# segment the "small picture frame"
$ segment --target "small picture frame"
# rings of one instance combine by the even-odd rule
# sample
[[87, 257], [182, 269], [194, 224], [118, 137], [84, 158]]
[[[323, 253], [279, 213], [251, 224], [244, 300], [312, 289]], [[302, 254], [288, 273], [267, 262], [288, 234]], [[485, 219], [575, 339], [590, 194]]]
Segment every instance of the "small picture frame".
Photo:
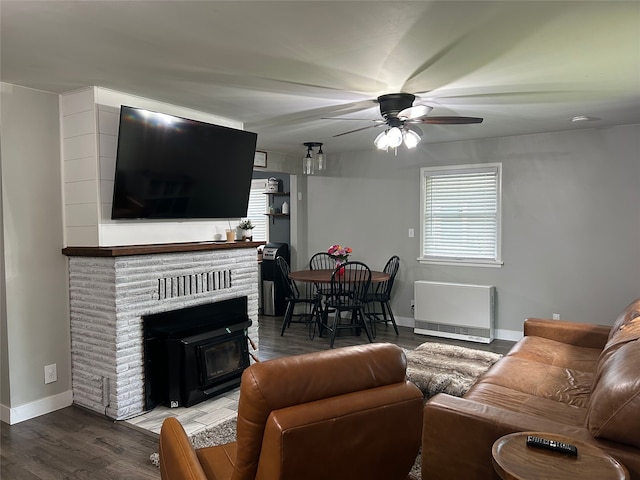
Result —
[[265, 168], [267, 165], [267, 152], [261, 151], [257, 151], [255, 152], [254, 161], [254, 167], [260, 167]]

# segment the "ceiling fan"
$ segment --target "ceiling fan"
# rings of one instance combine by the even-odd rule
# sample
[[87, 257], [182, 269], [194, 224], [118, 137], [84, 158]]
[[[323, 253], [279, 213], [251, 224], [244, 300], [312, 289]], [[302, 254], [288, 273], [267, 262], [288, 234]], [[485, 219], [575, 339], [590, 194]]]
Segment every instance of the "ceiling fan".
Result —
[[[413, 105], [415, 95], [407, 93], [392, 93], [379, 96], [377, 100], [382, 118], [373, 120], [375, 124], [333, 135], [337, 137], [371, 128], [386, 125], [385, 131], [378, 135], [374, 141], [375, 146], [381, 149], [396, 148], [403, 143], [409, 148], [414, 148], [419, 142], [422, 136], [422, 131], [415, 124], [469, 124], [482, 123], [483, 118], [458, 116], [428, 116], [433, 107], [425, 105]], [[341, 118], [345, 120], [363, 120], [351, 118]], [[333, 119], [341, 119], [338, 117], [329, 117]]]

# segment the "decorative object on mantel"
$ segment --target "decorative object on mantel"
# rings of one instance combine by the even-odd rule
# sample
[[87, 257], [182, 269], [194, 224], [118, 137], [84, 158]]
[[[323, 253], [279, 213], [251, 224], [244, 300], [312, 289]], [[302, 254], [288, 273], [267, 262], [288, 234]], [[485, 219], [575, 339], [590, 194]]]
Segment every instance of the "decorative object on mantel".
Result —
[[349, 247], [345, 247], [337, 244], [333, 244], [326, 252], [336, 261], [336, 268], [342, 267], [340, 266], [347, 261], [349, 256], [352, 252], [352, 249]]
[[229, 227], [226, 231], [226, 241], [229, 242], [234, 242], [235, 240], [236, 235], [235, 234], [235, 230], [231, 228], [231, 223], [228, 219], [228, 223]]
[[[322, 148], [323, 143], [319, 142], [305, 142], [303, 145], [307, 147], [307, 151], [306, 155], [303, 159], [303, 175], [313, 175], [317, 172], [321, 172], [326, 170], [326, 158]], [[313, 152], [313, 147], [319, 147], [318, 152], [314, 159]]]
[[240, 222], [238, 226], [239, 234], [241, 240], [246, 241], [252, 241], [252, 231], [254, 226], [249, 218]]

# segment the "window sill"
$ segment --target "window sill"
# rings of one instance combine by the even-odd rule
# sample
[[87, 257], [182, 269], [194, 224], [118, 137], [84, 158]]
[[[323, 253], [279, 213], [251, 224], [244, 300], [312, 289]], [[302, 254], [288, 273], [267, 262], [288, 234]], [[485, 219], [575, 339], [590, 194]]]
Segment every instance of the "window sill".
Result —
[[469, 259], [459, 260], [451, 259], [447, 259], [439, 260], [419, 257], [418, 260], [420, 264], [439, 265], [454, 266], [475, 267], [479, 267], [500, 268], [505, 263], [500, 260], [496, 261], [478, 261]]

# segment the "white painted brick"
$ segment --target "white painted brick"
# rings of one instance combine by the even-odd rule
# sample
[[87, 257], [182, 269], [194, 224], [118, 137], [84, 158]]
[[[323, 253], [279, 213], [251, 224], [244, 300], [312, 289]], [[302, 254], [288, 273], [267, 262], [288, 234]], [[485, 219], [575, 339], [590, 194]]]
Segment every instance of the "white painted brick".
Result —
[[[144, 406], [144, 389], [142, 316], [172, 310], [244, 296], [248, 297], [248, 314], [254, 324], [247, 330], [253, 342], [258, 346], [258, 273], [255, 251], [248, 249], [106, 258], [71, 257], [69, 263], [72, 347], [72, 365], [74, 400], [78, 404], [117, 419], [122, 419], [142, 413]], [[212, 291], [198, 291], [194, 274], [223, 271], [231, 269], [231, 287]], [[159, 279], [188, 276], [186, 295], [179, 297], [160, 299], [158, 288]], [[111, 395], [109, 408], [102, 405], [102, 377], [110, 378]], [[174, 286], [175, 293], [185, 293], [184, 281], [181, 287]]]

